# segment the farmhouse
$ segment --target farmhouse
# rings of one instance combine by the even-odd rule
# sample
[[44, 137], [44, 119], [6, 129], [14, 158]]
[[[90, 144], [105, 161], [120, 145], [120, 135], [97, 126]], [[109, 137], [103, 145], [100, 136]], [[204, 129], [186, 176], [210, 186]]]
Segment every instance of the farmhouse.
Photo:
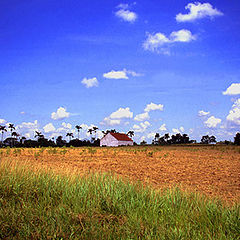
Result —
[[127, 134], [121, 133], [115, 133], [111, 132], [107, 134], [100, 140], [100, 146], [122, 146], [133, 145], [133, 140], [126, 135]]

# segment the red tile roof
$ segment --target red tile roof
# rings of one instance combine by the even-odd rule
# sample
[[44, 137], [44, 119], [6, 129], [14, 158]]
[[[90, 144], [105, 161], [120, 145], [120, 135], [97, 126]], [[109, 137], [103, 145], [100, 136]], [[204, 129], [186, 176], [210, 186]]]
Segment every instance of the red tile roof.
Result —
[[121, 141], [134, 141], [126, 135], [127, 134], [119, 133], [111, 133], [113, 132], [109, 133], [118, 140]]

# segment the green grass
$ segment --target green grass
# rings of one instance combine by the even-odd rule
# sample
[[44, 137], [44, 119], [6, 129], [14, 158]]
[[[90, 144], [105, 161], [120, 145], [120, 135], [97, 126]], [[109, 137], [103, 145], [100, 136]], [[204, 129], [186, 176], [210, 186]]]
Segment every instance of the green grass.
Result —
[[0, 167], [0, 239], [180, 239], [218, 239], [235, 240], [240, 238], [240, 208], [239, 204], [229, 207], [225, 206], [219, 201], [210, 201], [199, 195], [183, 193], [179, 189], [169, 190], [161, 193], [149, 187], [144, 187], [139, 183], [134, 184], [118, 179], [106, 174], [91, 174], [84, 177], [76, 176], [70, 177], [40, 171], [35, 173], [24, 168], [17, 167], [13, 169], [3, 163]]

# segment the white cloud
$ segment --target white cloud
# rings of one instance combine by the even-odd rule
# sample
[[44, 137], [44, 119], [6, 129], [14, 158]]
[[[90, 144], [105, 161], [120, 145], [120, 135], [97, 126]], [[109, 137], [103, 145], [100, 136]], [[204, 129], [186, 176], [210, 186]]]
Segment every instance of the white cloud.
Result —
[[35, 131], [39, 131], [39, 125], [37, 120], [33, 121], [35, 122], [23, 122], [20, 124], [16, 126], [16, 130], [22, 135], [28, 138], [36, 136], [35, 135]]
[[87, 124], [81, 124], [80, 127], [84, 130], [88, 130], [88, 128], [89, 128]]
[[142, 130], [140, 126], [136, 124], [134, 124], [133, 127], [134, 131], [137, 132], [141, 132]]
[[120, 107], [118, 110], [110, 114], [110, 116], [103, 118], [105, 119], [101, 122], [99, 123], [102, 125], [109, 125], [111, 126], [116, 125], [120, 125], [122, 119], [129, 119], [133, 118], [133, 112], [131, 112], [129, 107], [123, 108]]
[[193, 35], [192, 34], [189, 30], [183, 29], [178, 31], [173, 31], [170, 35], [170, 41], [173, 42], [189, 42], [196, 39], [197, 38]]
[[97, 87], [98, 87], [98, 81], [96, 77], [92, 78], [88, 78], [90, 79], [84, 78], [81, 82], [82, 84], [86, 86], [86, 88]]
[[219, 124], [220, 124], [222, 120], [218, 118], [216, 118], [213, 116], [212, 116], [208, 118], [204, 123], [206, 127], [210, 128], [214, 128]]
[[140, 125], [142, 128], [146, 128], [152, 125], [147, 121], [144, 122], [140, 123]]
[[142, 121], [146, 120], [150, 118], [148, 112], [144, 112], [144, 113], [136, 115], [134, 119], [134, 120], [138, 121]]
[[166, 124], [162, 124], [159, 129], [161, 131], [166, 131], [167, 129], [166, 128]]
[[201, 109], [198, 113], [198, 116], [202, 117], [200, 116], [205, 116], [210, 114], [210, 112], [206, 112], [202, 110]]
[[133, 125], [133, 128], [135, 132], [137, 132], [141, 133], [145, 131], [150, 125], [151, 127], [151, 124], [147, 121], [140, 123], [140, 126], [136, 124]]
[[135, 22], [137, 18], [137, 14], [134, 12], [129, 10], [129, 5], [127, 4], [120, 4], [119, 3], [118, 8], [120, 8], [116, 13], [115, 11], [115, 15], [123, 20], [131, 23]]
[[184, 127], [181, 126], [179, 129], [174, 128], [173, 127], [172, 132], [176, 134], [179, 133], [183, 133], [184, 131]]
[[161, 104], [156, 104], [151, 102], [150, 104], [147, 104], [146, 108], [143, 110], [146, 112], [155, 111], [153, 110], [158, 110], [163, 111], [163, 105]]
[[[183, 29], [178, 31], [174, 31], [170, 34], [169, 38], [167, 37], [162, 33], [150, 34], [148, 32], [147, 37], [148, 38], [144, 41], [143, 46], [144, 49], [147, 50], [154, 52], [160, 52], [164, 53], [166, 50], [162, 48], [165, 45], [169, 45], [170, 43], [183, 42], [189, 42], [193, 40], [196, 40], [196, 36], [192, 35], [192, 34], [189, 30]], [[168, 51], [165, 53], [169, 53]]]
[[6, 122], [6, 120], [4, 119], [0, 119], [0, 124], [5, 124]]
[[189, 12], [190, 13], [184, 14], [180, 13], [176, 15], [176, 20], [179, 22], [193, 21], [197, 19], [205, 18], [206, 17], [210, 17], [212, 18], [216, 16], [220, 16], [224, 14], [223, 13], [217, 9], [213, 7], [210, 3], [202, 3], [204, 4], [197, 2], [193, 3], [189, 3], [185, 8], [187, 10], [188, 8]]
[[175, 128], [174, 129], [173, 127], [172, 132], [176, 134], [181, 132], [180, 131], [180, 130]]
[[107, 73], [104, 73], [103, 76], [104, 78], [111, 79], [128, 79], [128, 77], [126, 73], [126, 71], [122, 70], [124, 71], [117, 71], [113, 70]]
[[178, 129], [183, 133], [185, 129], [184, 130], [184, 126], [183, 128], [182, 126]]
[[150, 34], [147, 34], [147, 38], [143, 44], [143, 48], [146, 50], [148, 50], [153, 51], [153, 52], [158, 50], [158, 48], [165, 44], [170, 42], [170, 40], [163, 34], [159, 32], [160, 33], [152, 34], [154, 35]]
[[136, 71], [128, 70], [124, 69], [123, 71], [124, 71], [129, 75], [130, 75], [134, 77], [139, 77], [144, 75], [140, 73], [138, 73], [134, 72]]
[[120, 119], [112, 119], [109, 117], [105, 117], [103, 121], [99, 123], [102, 125], [108, 125], [112, 126], [116, 125], [120, 125], [121, 121]]
[[71, 129], [72, 127], [73, 126], [69, 123], [67, 123], [63, 122], [62, 125], [64, 128]]
[[236, 100], [233, 105], [231, 111], [230, 109], [229, 113], [227, 117], [227, 120], [237, 125], [240, 125], [240, 98]]
[[117, 111], [113, 112], [110, 116], [111, 119], [117, 119], [128, 118], [132, 118], [133, 116], [133, 112], [131, 112], [129, 107], [123, 108], [120, 107]]
[[53, 125], [52, 123], [50, 123], [46, 124], [43, 128], [44, 132], [47, 133], [54, 132], [56, 129]]
[[131, 70], [123, 69], [124, 70], [120, 70], [118, 71], [112, 70], [109, 72], [103, 74], [103, 77], [109, 79], [129, 79], [129, 76], [127, 75], [130, 75], [134, 77], [138, 77], [143, 75], [139, 73], [135, 73], [137, 72]]
[[128, 4], [124, 4], [122, 3], [118, 5], [117, 8], [126, 9], [130, 8], [129, 7], [129, 5]]
[[148, 140], [149, 139], [153, 139], [154, 138], [156, 133], [152, 132], [148, 134], [147, 135]]
[[240, 83], [232, 83], [234, 84], [230, 84], [232, 85], [228, 87], [226, 91], [223, 92], [223, 95], [239, 95], [240, 93]]
[[55, 113], [54, 111], [51, 115], [51, 118], [54, 120], [61, 120], [69, 117], [70, 115], [70, 113], [66, 111], [66, 109], [67, 108], [59, 107]]

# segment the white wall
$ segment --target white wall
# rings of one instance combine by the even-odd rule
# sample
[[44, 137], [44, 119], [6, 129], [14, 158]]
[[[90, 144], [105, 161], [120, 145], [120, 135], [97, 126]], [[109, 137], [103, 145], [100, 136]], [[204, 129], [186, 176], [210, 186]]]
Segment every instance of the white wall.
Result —
[[100, 146], [114, 146], [112, 147], [122, 146], [133, 145], [133, 142], [131, 141], [119, 141], [115, 138], [109, 133], [107, 135], [103, 137], [100, 141]]
[[115, 139], [109, 132], [107, 135], [103, 137], [100, 141], [100, 146], [118, 146], [118, 142], [117, 139]]

